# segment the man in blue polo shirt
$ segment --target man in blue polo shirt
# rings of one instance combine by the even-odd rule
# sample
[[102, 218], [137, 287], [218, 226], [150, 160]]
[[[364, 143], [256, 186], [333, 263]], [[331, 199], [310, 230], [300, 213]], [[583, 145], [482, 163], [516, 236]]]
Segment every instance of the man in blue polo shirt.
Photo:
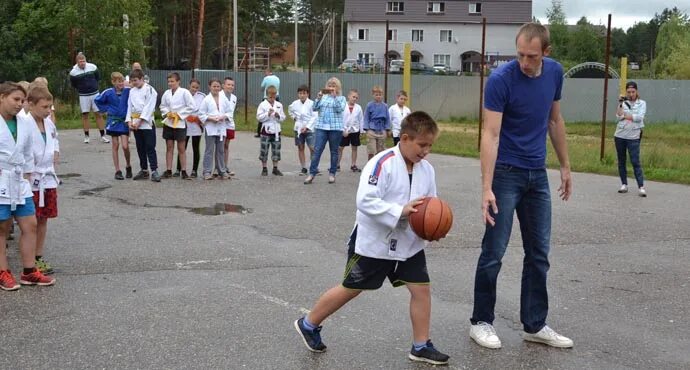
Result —
[[475, 277], [474, 306], [471, 322], [470, 337], [480, 345], [489, 348], [501, 348], [501, 343], [493, 326], [497, 279], [511, 233], [514, 212], [518, 215], [523, 242], [524, 255], [521, 292], [520, 316], [524, 331], [522, 339], [562, 348], [572, 347], [574, 341], [557, 333], [545, 324], [548, 311], [547, 277], [551, 227], [551, 199], [546, 168], [546, 137], [548, 133], [560, 163], [561, 182], [558, 192], [560, 198], [566, 202], [571, 195], [572, 184], [565, 133], [565, 124], [560, 112], [560, 103], [563, 80], [563, 69], [559, 63], [547, 57], [550, 51], [549, 33], [542, 25], [527, 23], [520, 28], [516, 37], [517, 59], [500, 67], [492, 73], [487, 82], [484, 107], [484, 125], [482, 133], [480, 156], [482, 179], [482, 212], [486, 227]]

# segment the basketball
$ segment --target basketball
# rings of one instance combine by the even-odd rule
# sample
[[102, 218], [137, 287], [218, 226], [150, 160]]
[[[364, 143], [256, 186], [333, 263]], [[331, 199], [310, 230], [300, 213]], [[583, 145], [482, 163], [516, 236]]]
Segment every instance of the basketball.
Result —
[[415, 207], [418, 211], [409, 215], [409, 222], [412, 229], [419, 237], [428, 241], [436, 241], [446, 236], [452, 226], [453, 220], [453, 215], [451, 210], [447, 203], [439, 198], [435, 197], [426, 197], [421, 205]]

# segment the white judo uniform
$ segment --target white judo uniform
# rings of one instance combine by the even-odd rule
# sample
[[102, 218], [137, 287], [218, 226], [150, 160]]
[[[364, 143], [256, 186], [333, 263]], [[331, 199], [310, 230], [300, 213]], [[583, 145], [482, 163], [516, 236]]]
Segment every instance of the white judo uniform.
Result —
[[129, 123], [134, 118], [138, 118], [141, 120], [138, 130], [153, 129], [154, 119], [154, 114], [157, 97], [157, 93], [155, 89], [148, 84], [144, 84], [141, 88], [131, 87], [128, 103], [128, 107], [125, 121]]
[[16, 210], [17, 205], [24, 205], [27, 197], [32, 197], [31, 187], [29, 181], [24, 178], [23, 174], [32, 174], [34, 167], [34, 162], [32, 149], [31, 145], [33, 132], [37, 129], [27, 120], [25, 115], [17, 115], [17, 137], [15, 141], [4, 119], [0, 115], [0, 204], [5, 205], [10, 205], [12, 211]]
[[33, 191], [39, 191], [39, 207], [44, 207], [45, 203], [44, 198], [46, 189], [57, 189], [59, 182], [54, 165], [54, 160], [55, 152], [59, 152], [59, 145], [57, 129], [55, 125], [50, 118], [44, 119], [44, 125], [46, 136], [44, 140], [42, 135], [33, 116], [30, 115], [26, 118], [35, 128], [32, 133], [32, 148], [34, 160], [34, 168], [30, 178], [30, 181]]
[[389, 107], [389, 116], [391, 121], [392, 137], [400, 137], [401, 125], [402, 121], [405, 117], [411, 113], [411, 111], [407, 106], [399, 107], [398, 104], [394, 104]]
[[[261, 129], [269, 134], [275, 135], [276, 142], [278, 141], [281, 130], [281, 122], [285, 120], [286, 116], [281, 103], [275, 100], [272, 106], [266, 98], [257, 108], [256, 118], [262, 125]], [[269, 110], [272, 109], [279, 114], [276, 118], [272, 113], [269, 118]]]
[[[234, 107], [224, 94], [222, 92], [218, 94], [219, 99], [217, 104], [212, 94], [207, 95], [202, 102], [199, 108], [199, 117], [206, 131], [206, 136], [219, 136], [223, 138], [226, 136], [226, 131], [230, 126], [230, 121], [234, 129]], [[224, 116], [223, 120], [219, 122], [208, 121], [208, 116], [217, 116], [220, 115]]]
[[194, 112], [196, 107], [194, 99], [191, 94], [186, 88], [178, 87], [174, 92], [170, 89], [166, 90], [161, 98], [160, 109], [161, 114], [164, 118], [163, 121], [164, 125], [175, 129], [181, 129], [186, 128], [186, 120], [188, 116]]
[[187, 136], [202, 136], [203, 132], [200, 119], [199, 118], [199, 109], [206, 95], [198, 90], [193, 96], [194, 102], [194, 109], [188, 117], [186, 118]]
[[298, 99], [296, 100], [288, 106], [288, 113], [293, 119], [295, 123], [294, 130], [298, 134], [302, 134], [301, 129], [306, 128], [313, 133], [315, 126], [319, 114], [313, 110], [313, 101], [307, 98], [304, 103]]
[[356, 198], [356, 222], [357, 232], [355, 244], [355, 252], [363, 256], [380, 259], [404, 261], [418, 253], [426, 246], [426, 242], [415, 234], [409, 225], [408, 219], [401, 216], [404, 205], [417, 198], [424, 196], [436, 196], [435, 172], [429, 161], [423, 160], [413, 165], [411, 184], [406, 164], [397, 146], [377, 154], [363, 167]]
[[343, 113], [343, 131], [348, 134], [353, 133], [359, 133], [363, 132], [363, 123], [364, 117], [362, 107], [358, 104], [354, 104], [352, 111], [350, 113], [350, 107], [348, 103]]

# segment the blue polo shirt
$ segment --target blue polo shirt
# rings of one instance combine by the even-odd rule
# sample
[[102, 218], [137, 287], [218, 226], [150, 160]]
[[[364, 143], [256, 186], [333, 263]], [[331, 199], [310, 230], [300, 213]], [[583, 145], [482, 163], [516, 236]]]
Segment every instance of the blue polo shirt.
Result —
[[563, 68], [557, 61], [544, 57], [541, 76], [534, 78], [528, 77], [520, 69], [518, 61], [514, 60], [501, 66], [492, 72], [487, 82], [485, 90], [484, 107], [489, 110], [503, 113], [498, 151], [497, 164], [509, 165], [525, 169], [542, 169], [546, 167], [546, 139], [549, 117], [553, 102], [560, 100], [563, 82]]

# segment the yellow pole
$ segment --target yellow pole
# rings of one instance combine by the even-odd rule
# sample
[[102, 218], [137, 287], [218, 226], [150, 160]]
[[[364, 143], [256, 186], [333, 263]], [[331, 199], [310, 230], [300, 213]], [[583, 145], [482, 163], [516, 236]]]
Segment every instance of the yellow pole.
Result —
[[408, 97], [407, 106], [411, 106], [411, 95], [412, 97], [411, 90], [411, 43], [404, 43], [404, 56], [403, 79], [403, 90], [407, 91]]
[[621, 69], [620, 80], [620, 84], [619, 88], [620, 96], [622, 96], [626, 95], [626, 90], [625, 86], [627, 82], [627, 57], [622, 57], [621, 60]]

